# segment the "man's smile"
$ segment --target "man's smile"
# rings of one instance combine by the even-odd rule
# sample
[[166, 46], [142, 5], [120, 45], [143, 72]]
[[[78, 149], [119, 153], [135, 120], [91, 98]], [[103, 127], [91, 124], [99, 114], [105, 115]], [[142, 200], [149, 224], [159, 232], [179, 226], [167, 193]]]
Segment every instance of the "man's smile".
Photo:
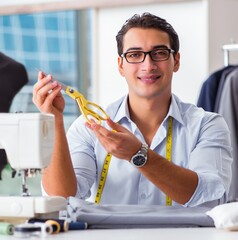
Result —
[[146, 76], [141, 76], [137, 78], [144, 82], [149, 83], [151, 83], [156, 81], [162, 76], [160, 75], [144, 75]]

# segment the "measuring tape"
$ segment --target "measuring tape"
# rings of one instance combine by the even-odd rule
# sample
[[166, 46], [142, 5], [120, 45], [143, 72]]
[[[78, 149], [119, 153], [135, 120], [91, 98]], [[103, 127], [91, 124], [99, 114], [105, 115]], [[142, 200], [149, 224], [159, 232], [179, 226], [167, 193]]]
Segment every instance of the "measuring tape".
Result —
[[96, 196], [95, 199], [95, 203], [99, 204], [101, 199], [102, 194], [106, 180], [107, 175], [110, 163], [112, 156], [112, 154], [108, 153], [107, 152], [106, 159], [105, 157], [103, 168], [101, 174], [99, 183]]
[[[166, 158], [170, 163], [172, 159], [172, 139], [173, 123], [173, 119], [171, 116], [169, 119], [168, 125], [168, 129], [166, 145]], [[171, 206], [172, 204], [172, 200], [167, 194], [166, 197], [166, 204], [167, 206]]]
[[[95, 203], [99, 204], [101, 199], [102, 194], [106, 180], [107, 175], [110, 163], [112, 156], [112, 154], [108, 153], [104, 161], [103, 169], [102, 170], [98, 187], [95, 199]], [[168, 127], [168, 131], [166, 145], [166, 159], [171, 162], [172, 158], [172, 137], [173, 123], [173, 119], [171, 116], [169, 119]], [[168, 196], [166, 196], [166, 204], [167, 206], [171, 206], [172, 204], [172, 199]]]

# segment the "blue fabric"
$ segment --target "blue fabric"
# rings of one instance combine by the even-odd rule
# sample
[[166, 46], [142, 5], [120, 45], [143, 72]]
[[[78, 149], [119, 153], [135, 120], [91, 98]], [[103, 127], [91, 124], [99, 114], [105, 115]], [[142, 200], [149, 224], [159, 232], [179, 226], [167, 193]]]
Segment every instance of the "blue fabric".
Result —
[[206, 213], [211, 208], [203, 207], [183, 208], [178, 206], [172, 206], [172, 207], [153, 205], [148, 206], [142, 205], [98, 205], [72, 197], [69, 197], [68, 202], [67, 211], [72, 221], [82, 221], [87, 222], [88, 228], [111, 229], [136, 228], [152, 228], [175, 227], [214, 227], [214, 222]]

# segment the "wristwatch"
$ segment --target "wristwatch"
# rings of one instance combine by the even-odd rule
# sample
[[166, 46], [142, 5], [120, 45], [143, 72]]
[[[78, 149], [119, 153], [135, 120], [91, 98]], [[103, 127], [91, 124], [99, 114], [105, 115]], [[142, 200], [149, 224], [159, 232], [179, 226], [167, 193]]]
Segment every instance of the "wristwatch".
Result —
[[143, 143], [142, 144], [141, 149], [134, 155], [132, 157], [130, 161], [130, 163], [136, 167], [141, 167], [145, 165], [147, 161], [147, 159], [148, 145]]

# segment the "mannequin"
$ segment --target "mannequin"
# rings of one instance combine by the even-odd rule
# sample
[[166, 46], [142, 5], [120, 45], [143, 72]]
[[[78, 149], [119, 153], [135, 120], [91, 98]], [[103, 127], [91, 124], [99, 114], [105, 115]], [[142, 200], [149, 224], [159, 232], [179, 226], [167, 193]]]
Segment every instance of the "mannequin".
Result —
[[25, 68], [24, 65], [14, 60], [0, 52], [0, 85], [1, 83], [0, 92], [0, 112], [9, 112], [12, 101], [15, 96], [19, 91], [28, 81], [28, 76]]

